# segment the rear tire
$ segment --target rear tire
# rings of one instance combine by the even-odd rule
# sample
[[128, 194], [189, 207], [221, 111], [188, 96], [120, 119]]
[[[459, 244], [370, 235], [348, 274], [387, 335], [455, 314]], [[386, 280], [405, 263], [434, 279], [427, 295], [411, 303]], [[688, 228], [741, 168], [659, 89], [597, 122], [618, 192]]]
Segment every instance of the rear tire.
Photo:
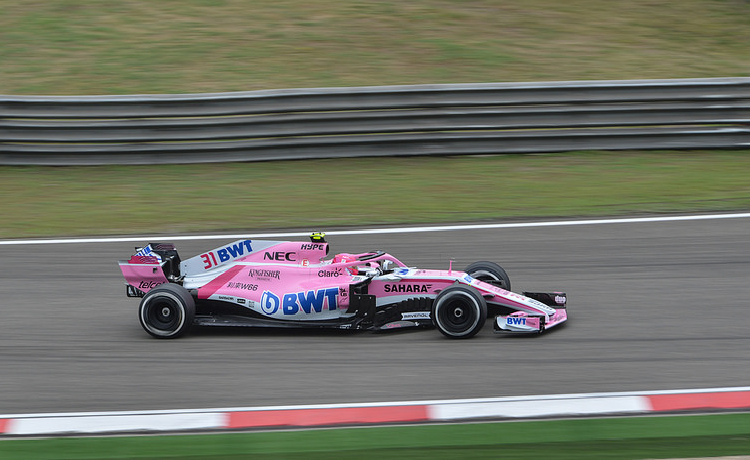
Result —
[[511, 291], [511, 283], [509, 277], [503, 268], [496, 263], [488, 261], [478, 261], [469, 265], [464, 271], [473, 278], [492, 284], [508, 291]]
[[182, 337], [192, 325], [195, 317], [195, 301], [186, 289], [179, 285], [173, 284], [162, 284], [148, 292], [143, 298], [139, 307], [139, 319], [144, 330], [154, 337], [163, 339]]
[[453, 285], [440, 292], [433, 303], [432, 310], [432, 316], [434, 324], [441, 333], [449, 338], [462, 339], [473, 337], [483, 328], [487, 318], [487, 304], [482, 295], [473, 287], [461, 285]]

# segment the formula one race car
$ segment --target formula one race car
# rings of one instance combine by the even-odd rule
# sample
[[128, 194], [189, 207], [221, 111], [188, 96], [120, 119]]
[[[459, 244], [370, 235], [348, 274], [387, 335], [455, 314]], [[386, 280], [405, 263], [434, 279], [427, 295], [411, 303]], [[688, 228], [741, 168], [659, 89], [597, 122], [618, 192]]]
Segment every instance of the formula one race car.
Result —
[[493, 326], [496, 332], [538, 333], [567, 321], [566, 294], [561, 292], [525, 292], [521, 295], [510, 291], [510, 281], [504, 269], [492, 262], [475, 262], [463, 270], [426, 270], [409, 267], [382, 250], [357, 254], [342, 253], [324, 260], [330, 250], [323, 234], [313, 233], [310, 243], [250, 240], [238, 240], [183, 261], [170, 243], [152, 243], [137, 250], [130, 259], [119, 264], [126, 281], [126, 292], [129, 297], [141, 297], [139, 312], [140, 323], [147, 332], [156, 338], [177, 338], [194, 325], [210, 326], [300, 327], [381, 330], [420, 326], [435, 327], [449, 338], [470, 338], [484, 326], [488, 313], [497, 314]]

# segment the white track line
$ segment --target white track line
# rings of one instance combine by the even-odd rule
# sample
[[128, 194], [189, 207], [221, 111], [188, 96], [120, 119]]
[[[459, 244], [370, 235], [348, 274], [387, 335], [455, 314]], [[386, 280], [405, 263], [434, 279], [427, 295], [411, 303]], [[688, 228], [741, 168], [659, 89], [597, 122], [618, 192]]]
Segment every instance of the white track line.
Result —
[[[483, 419], [500, 419], [557, 418], [564, 417], [641, 415], [691, 410], [706, 411], [746, 410], [750, 406], [749, 387], [711, 389], [608, 393], [592, 393], [507, 397], [476, 399], [375, 403], [332, 404], [304, 406], [281, 406], [190, 410], [30, 414], [0, 415], [0, 436], [13, 436], [109, 433], [226, 430], [279, 427], [311, 428], [321, 425], [342, 426], [362, 424], [379, 425], [402, 422], [419, 423], [430, 421], [456, 422]], [[369, 418], [367, 407], [383, 407], [373, 418]], [[407, 406], [417, 406], [405, 415], [402, 410]], [[300, 409], [306, 414], [300, 417]]]
[[681, 394], [694, 395], [705, 393], [725, 393], [750, 392], [750, 386], [705, 388], [687, 389], [607, 392], [557, 394], [527, 395], [461, 399], [453, 399], [371, 402], [360, 402], [292, 405], [256, 406], [233, 406], [208, 408], [120, 411], [106, 411], [51, 413], [0, 414], [0, 419], [21, 418], [70, 417], [85, 417], [115, 415], [119, 416], [130, 415], [167, 415], [197, 413], [276, 411], [287, 410], [335, 409], [346, 408], [397, 407], [420, 405], [478, 404], [487, 403], [569, 400], [574, 399], [579, 400], [595, 398], [617, 398], [637, 396], [668, 395], [677, 395]]
[[[750, 213], [735, 213], [731, 214], [715, 214], [630, 218], [597, 219], [593, 220], [575, 220], [539, 222], [476, 224], [414, 227], [375, 228], [356, 230], [346, 230], [325, 232], [329, 236], [348, 235], [421, 233], [472, 230], [516, 228], [552, 227], [561, 226], [592, 225], [686, 221], [750, 218]], [[139, 242], [150, 240], [177, 241], [188, 241], [226, 239], [227, 240], [249, 238], [274, 238], [307, 237], [311, 232], [306, 232], [223, 234], [205, 235], [186, 235], [172, 236], [166, 235], [119, 237], [46, 239], [0, 240], [0, 245], [61, 244]]]

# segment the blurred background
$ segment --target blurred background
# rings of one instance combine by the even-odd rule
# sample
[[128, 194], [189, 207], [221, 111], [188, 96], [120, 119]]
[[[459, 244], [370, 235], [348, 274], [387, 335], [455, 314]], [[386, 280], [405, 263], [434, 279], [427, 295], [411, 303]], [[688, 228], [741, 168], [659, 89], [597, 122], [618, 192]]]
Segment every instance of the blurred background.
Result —
[[[396, 249], [395, 256], [432, 267], [444, 267], [448, 258], [500, 260], [520, 286], [567, 290], [571, 297], [571, 325], [539, 340], [499, 340], [487, 329], [481, 339], [456, 345], [431, 334], [360, 337], [237, 332], [196, 334], [182, 342], [155, 343], [138, 328], [134, 303], [124, 297], [115, 259], [128, 257], [134, 243], [104, 240], [84, 245], [6, 244], [0, 251], [0, 303], [5, 320], [0, 323], [0, 413], [203, 407], [434, 398], [713, 387], [741, 384], [746, 366], [746, 318], [748, 259], [746, 219], [685, 224], [495, 231], [470, 230], [453, 234], [338, 238], [336, 250]], [[555, 0], [397, 1], [98, 0], [0, 1], [0, 147], [15, 144], [8, 134], [30, 120], [12, 112], [33, 96], [150, 95], [393, 85], [742, 77], [750, 76], [750, 2], [742, 0], [627, 1]], [[744, 212], [750, 209], [750, 150], [738, 149], [594, 150], [537, 154], [362, 158], [168, 165], [0, 166], [0, 239], [222, 232], [246, 233], [280, 229], [322, 230], [349, 227], [689, 213]], [[747, 434], [704, 437], [679, 425], [652, 445], [642, 441], [659, 428], [631, 435], [647, 447], [632, 456], [645, 458], [694, 452], [724, 445], [728, 454], [746, 453]], [[580, 458], [590, 446], [578, 434], [597, 432], [595, 424], [557, 428], [560, 442], [578, 442], [570, 458]], [[623, 429], [603, 430], [593, 458], [607, 457], [635, 443], [618, 438]], [[214, 242], [182, 242], [185, 257], [214, 246]], [[499, 425], [478, 438], [513, 440]], [[724, 424], [695, 421], [694, 426], [748, 426], [747, 417]], [[747, 130], [746, 98], [733, 128]], [[520, 457], [532, 455], [531, 440], [513, 452]], [[46, 456], [54, 459], [67, 447], [53, 444]], [[281, 452], [295, 440], [271, 440]], [[497, 457], [496, 446], [471, 455]], [[92, 447], [89, 457], [103, 456], [108, 447]], [[19, 449], [16, 458], [43, 458]], [[238, 453], [255, 440], [235, 443]], [[212, 441], [216, 452], [230, 443]], [[540, 455], [553, 458], [555, 446]], [[451, 434], [428, 439], [462, 438]]]
[[633, 0], [628, 2], [531, 0], [519, 2], [493, 0], [461, 1], [299, 1], [251, 2], [244, 0], [128, 0], [116, 2], [72, 0], [15, 2], [2, 0], [0, 20], [0, 94], [70, 95], [223, 92], [281, 88], [524, 81], [629, 79], [745, 76], [750, 73], [750, 5], [744, 0], [686, 0], [679, 2]]

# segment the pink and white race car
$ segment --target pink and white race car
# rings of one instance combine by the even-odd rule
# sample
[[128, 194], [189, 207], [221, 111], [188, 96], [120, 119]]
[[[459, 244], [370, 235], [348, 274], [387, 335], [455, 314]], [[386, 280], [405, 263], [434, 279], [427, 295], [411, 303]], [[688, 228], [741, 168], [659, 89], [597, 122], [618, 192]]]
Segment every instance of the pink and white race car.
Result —
[[448, 338], [470, 338], [482, 329], [490, 312], [494, 317], [495, 332], [538, 333], [567, 321], [566, 294], [561, 292], [512, 292], [508, 275], [498, 264], [484, 261], [473, 263], [464, 270], [428, 270], [409, 267], [391, 255], [381, 251], [356, 254], [343, 253], [327, 259], [329, 247], [322, 233], [313, 233], [310, 242], [239, 240], [182, 261], [172, 243], [152, 243], [137, 249], [135, 255], [118, 263], [126, 281], [126, 292], [129, 297], [141, 297], [139, 312], [140, 323], [147, 332], [156, 338], [175, 338], [185, 334], [192, 325], [209, 326], [292, 327], [380, 330], [398, 329], [406, 327], [435, 327]]

